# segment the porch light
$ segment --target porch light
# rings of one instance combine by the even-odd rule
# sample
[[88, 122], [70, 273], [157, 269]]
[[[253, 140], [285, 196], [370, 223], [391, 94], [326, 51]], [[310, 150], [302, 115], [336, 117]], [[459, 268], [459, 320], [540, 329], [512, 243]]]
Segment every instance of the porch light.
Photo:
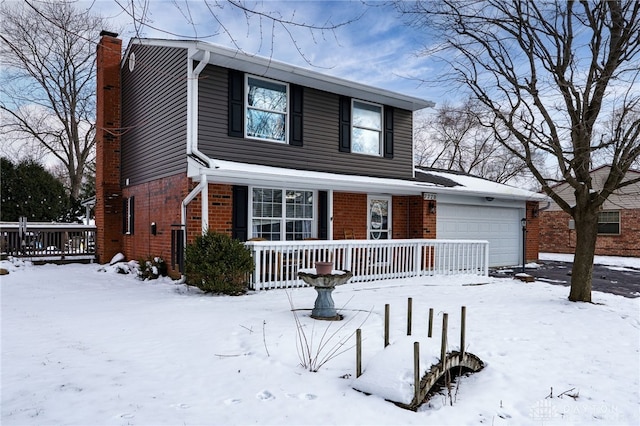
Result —
[[435, 214], [436, 212], [436, 206], [434, 201], [430, 201], [428, 205], [429, 209], [429, 213], [431, 214]]

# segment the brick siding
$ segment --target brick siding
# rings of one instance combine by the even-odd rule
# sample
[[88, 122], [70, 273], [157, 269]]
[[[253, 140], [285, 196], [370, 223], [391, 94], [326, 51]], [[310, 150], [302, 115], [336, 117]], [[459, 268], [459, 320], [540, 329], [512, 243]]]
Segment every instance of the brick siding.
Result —
[[[640, 209], [620, 210], [620, 235], [599, 235], [596, 242], [596, 255], [613, 256], [623, 256], [640, 257]], [[540, 248], [541, 252], [562, 253], [575, 253], [576, 236], [575, 230], [569, 230], [570, 215], [562, 211], [543, 211], [540, 215]]]
[[120, 81], [121, 40], [108, 36], [103, 36], [97, 48], [96, 103], [96, 197], [95, 218], [97, 231], [96, 236], [96, 255], [98, 263], [106, 263], [117, 253], [121, 251], [122, 203], [120, 184]]

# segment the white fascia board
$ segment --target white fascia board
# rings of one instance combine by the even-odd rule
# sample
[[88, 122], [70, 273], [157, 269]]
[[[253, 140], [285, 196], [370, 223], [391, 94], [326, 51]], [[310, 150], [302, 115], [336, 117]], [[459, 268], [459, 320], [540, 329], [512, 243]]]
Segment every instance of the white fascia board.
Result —
[[387, 105], [411, 111], [415, 111], [435, 106], [434, 102], [367, 85], [328, 75], [264, 57], [258, 56], [200, 41], [169, 40], [155, 39], [141, 39], [135, 38], [130, 40], [129, 44], [125, 53], [125, 59], [131, 46], [135, 44], [182, 48], [189, 50], [190, 58], [197, 61], [203, 60], [205, 50], [211, 53], [208, 63], [286, 82], [364, 100]]
[[215, 164], [215, 168], [207, 168], [189, 158], [188, 167], [188, 176], [198, 182], [203, 174], [207, 176], [210, 183], [220, 183], [253, 186], [258, 185], [268, 187], [294, 187], [298, 189], [321, 190], [332, 190], [350, 192], [372, 193], [398, 195], [420, 195], [425, 192], [429, 193], [479, 197], [493, 197], [497, 200], [539, 201], [541, 194], [522, 190], [518, 193], [479, 191], [463, 187], [449, 188], [428, 183], [406, 180], [374, 177], [289, 169], [211, 159], [209, 164]]
[[399, 179], [391, 179], [310, 171], [287, 169], [268, 166], [256, 165], [211, 159], [211, 164], [216, 164], [215, 168], [204, 168], [194, 160], [189, 159], [188, 166], [188, 176], [198, 182], [201, 175], [206, 174], [210, 183], [220, 183], [252, 186], [277, 187], [293, 187], [297, 189], [320, 190], [333, 190], [350, 192], [381, 193], [397, 195], [419, 195], [423, 192], [432, 192], [435, 186], [427, 183], [407, 181]]

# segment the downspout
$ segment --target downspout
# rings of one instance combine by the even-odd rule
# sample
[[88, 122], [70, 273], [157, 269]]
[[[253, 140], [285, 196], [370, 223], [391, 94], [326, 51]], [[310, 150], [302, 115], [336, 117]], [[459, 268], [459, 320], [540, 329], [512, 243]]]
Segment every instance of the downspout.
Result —
[[[181, 224], [186, 226], [187, 205], [201, 193], [202, 193], [201, 213], [202, 233], [204, 234], [208, 227], [208, 201], [208, 183], [206, 174], [201, 174], [201, 181], [184, 199], [181, 204]], [[185, 246], [186, 244], [186, 231], [185, 233]]]
[[[194, 59], [188, 59], [187, 109], [187, 156], [193, 156], [202, 162], [210, 168], [213, 168], [211, 159], [200, 151], [198, 149], [198, 83], [199, 75], [209, 62], [211, 54], [207, 49], [203, 53], [203, 58], [194, 70], [193, 65]], [[194, 55], [188, 55], [191, 57]]]
[[[200, 161], [206, 168], [212, 168], [212, 162], [210, 158], [198, 150], [197, 146], [198, 124], [198, 81], [199, 75], [208, 63], [210, 58], [210, 51], [205, 50], [203, 53], [203, 58], [194, 70], [193, 65], [194, 60], [190, 59], [194, 54], [190, 54], [187, 63], [188, 72], [187, 85], [187, 136], [186, 151], [187, 157], [193, 157]], [[185, 248], [187, 243], [187, 225], [186, 221], [187, 211], [187, 205], [200, 194], [202, 194], [201, 213], [201, 223], [202, 233], [204, 234], [208, 227], [208, 184], [206, 171], [202, 170], [200, 174], [200, 182], [183, 200], [181, 204], [181, 224], [184, 228], [183, 241]]]

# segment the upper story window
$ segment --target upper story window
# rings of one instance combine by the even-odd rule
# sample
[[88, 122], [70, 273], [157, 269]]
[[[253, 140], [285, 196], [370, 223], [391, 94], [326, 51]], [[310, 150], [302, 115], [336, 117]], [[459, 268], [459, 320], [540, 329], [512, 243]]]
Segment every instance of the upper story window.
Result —
[[351, 152], [378, 156], [382, 155], [383, 148], [382, 143], [382, 106], [354, 100], [352, 107], [352, 148]]
[[620, 220], [619, 211], [604, 211], [598, 213], [598, 234], [613, 235], [620, 235]]
[[255, 138], [286, 143], [288, 127], [288, 88], [286, 84], [257, 78], [248, 75], [247, 80], [246, 125], [246, 137]]
[[390, 159], [394, 158], [394, 108], [360, 100], [355, 100], [342, 95], [339, 99], [339, 151], [342, 152], [363, 154]]
[[295, 84], [282, 82], [249, 75], [236, 70], [228, 70], [228, 135], [232, 137], [263, 140], [284, 143], [299, 147], [303, 147], [303, 131], [304, 123], [303, 119], [304, 87]]

